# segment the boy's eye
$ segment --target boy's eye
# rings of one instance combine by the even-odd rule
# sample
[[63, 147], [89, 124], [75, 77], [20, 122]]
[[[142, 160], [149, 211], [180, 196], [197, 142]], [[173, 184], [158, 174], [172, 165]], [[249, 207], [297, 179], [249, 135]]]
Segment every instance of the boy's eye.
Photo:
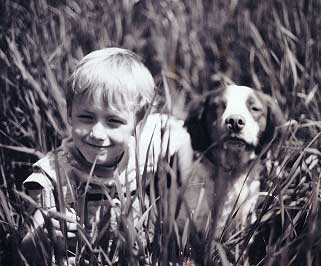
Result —
[[125, 121], [121, 119], [115, 118], [110, 118], [107, 120], [109, 124], [110, 123], [116, 125], [121, 125], [125, 124]]

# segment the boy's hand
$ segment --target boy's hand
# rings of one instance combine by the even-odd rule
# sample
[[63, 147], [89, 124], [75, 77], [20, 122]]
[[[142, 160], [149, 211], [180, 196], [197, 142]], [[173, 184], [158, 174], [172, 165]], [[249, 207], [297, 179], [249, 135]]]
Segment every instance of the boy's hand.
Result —
[[[76, 214], [74, 210], [70, 209], [64, 214], [57, 212], [55, 208], [53, 208], [47, 211], [43, 211], [37, 210], [34, 215], [34, 219], [35, 227], [33, 231], [29, 231], [24, 237], [21, 243], [21, 249], [24, 255], [29, 262], [36, 262], [38, 263], [43, 260], [43, 256], [41, 256], [43, 250], [39, 250], [39, 242], [49, 253], [51, 242], [49, 241], [47, 229], [43, 227], [44, 225], [44, 220], [43, 213], [48, 217], [52, 218], [51, 219], [56, 238], [52, 240], [54, 240], [58, 248], [60, 254], [64, 254], [65, 238], [61, 230], [59, 219], [64, 219], [67, 223], [67, 237], [70, 241], [69, 245], [73, 245], [76, 236], [77, 224]], [[42, 265], [41, 263], [36, 265]], [[45, 262], [43, 265], [47, 265]]]
[[[67, 224], [67, 237], [70, 238], [76, 237], [77, 225], [77, 218], [75, 210], [71, 208], [67, 210], [65, 214], [63, 214], [59, 212], [57, 212], [56, 208], [52, 208], [45, 212], [51, 219], [53, 227], [58, 237], [63, 237], [63, 233], [62, 233], [59, 220], [65, 220]], [[42, 214], [40, 210], [37, 210], [34, 215], [34, 221], [36, 225], [36, 228], [40, 226], [42, 227], [44, 224], [44, 219]]]
[[56, 211], [56, 208], [53, 208], [48, 211], [48, 216], [51, 217], [52, 224], [56, 233], [57, 237], [64, 237], [62, 231], [61, 232], [60, 220], [64, 220], [66, 221], [67, 229], [67, 236], [68, 238], [72, 238], [76, 237], [77, 225], [77, 216], [75, 210], [71, 208], [67, 210], [65, 214]]

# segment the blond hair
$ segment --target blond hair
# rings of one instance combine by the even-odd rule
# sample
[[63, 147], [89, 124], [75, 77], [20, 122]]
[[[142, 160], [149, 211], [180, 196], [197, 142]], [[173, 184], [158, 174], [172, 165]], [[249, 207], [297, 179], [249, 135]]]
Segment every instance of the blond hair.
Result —
[[152, 102], [155, 92], [155, 86], [153, 78], [149, 70], [144, 65], [138, 55], [128, 50], [119, 48], [106, 48], [94, 51], [85, 56], [79, 63], [72, 74], [67, 87], [66, 94], [67, 108], [68, 114], [71, 114], [72, 104], [74, 96], [79, 94], [89, 96], [92, 100], [96, 95], [102, 98], [109, 108], [113, 108], [117, 110], [124, 109], [130, 110], [138, 112], [145, 108]]

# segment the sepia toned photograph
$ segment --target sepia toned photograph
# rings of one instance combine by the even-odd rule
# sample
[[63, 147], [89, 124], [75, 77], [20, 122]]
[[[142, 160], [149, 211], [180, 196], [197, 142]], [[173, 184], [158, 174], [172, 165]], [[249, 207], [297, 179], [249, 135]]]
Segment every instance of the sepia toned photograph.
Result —
[[0, 1], [0, 266], [275, 266], [321, 266], [321, 0], [6, 0]]

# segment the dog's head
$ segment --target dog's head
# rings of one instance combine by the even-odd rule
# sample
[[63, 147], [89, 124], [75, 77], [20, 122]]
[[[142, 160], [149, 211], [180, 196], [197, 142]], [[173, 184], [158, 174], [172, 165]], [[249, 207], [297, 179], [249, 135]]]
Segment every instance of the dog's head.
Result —
[[256, 91], [251, 88], [243, 86], [230, 85], [222, 89], [210, 93], [205, 97], [198, 101], [192, 103], [188, 117], [185, 124], [191, 136], [193, 147], [197, 151], [205, 153], [211, 160], [217, 154], [223, 150], [235, 153], [251, 154], [251, 158], [259, 153], [265, 145], [271, 141], [274, 136], [275, 128], [285, 122], [284, 117], [280, 109], [274, 100], [269, 96], [261, 92]]

